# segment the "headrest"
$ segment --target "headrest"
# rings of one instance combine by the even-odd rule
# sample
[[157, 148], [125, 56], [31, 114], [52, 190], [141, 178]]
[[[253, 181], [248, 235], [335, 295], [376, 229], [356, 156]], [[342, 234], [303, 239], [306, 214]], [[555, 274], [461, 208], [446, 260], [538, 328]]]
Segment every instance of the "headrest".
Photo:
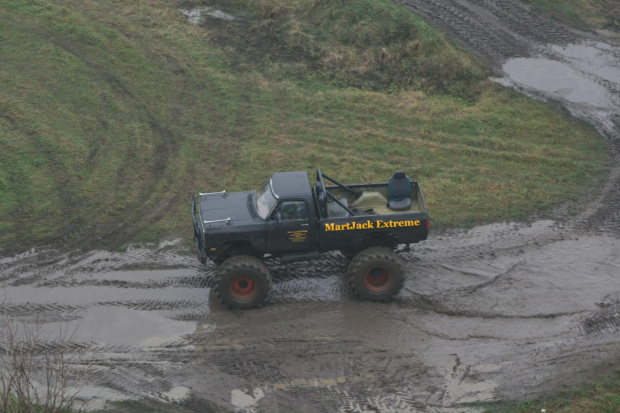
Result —
[[393, 175], [393, 178], [401, 179], [406, 177], [406, 175], [405, 171], [401, 170], [397, 170]]
[[322, 214], [326, 215], [326, 208], [327, 204], [325, 194], [324, 192], [319, 192], [317, 195], [317, 200], [322, 210]]
[[315, 186], [317, 193], [319, 193], [323, 191], [323, 188], [320, 181], [316, 181]]

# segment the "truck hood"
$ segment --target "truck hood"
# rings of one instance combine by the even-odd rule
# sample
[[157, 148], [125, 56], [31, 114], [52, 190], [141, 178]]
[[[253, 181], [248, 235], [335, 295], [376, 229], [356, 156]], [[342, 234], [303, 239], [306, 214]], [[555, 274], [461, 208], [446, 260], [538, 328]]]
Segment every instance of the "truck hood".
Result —
[[[249, 209], [248, 200], [251, 192], [235, 192], [233, 193], [228, 193], [224, 195], [220, 194], [200, 195], [200, 213], [203, 221], [214, 221], [230, 219], [230, 225], [236, 225], [254, 222], [254, 218]], [[211, 223], [214, 227], [227, 224], [225, 222]], [[205, 224], [208, 228], [209, 224]]]

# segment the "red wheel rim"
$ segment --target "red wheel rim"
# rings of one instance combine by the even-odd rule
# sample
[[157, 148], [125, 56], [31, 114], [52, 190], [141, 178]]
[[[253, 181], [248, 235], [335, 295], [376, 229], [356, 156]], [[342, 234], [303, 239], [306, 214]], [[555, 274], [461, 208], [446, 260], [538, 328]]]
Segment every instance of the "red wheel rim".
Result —
[[367, 289], [373, 292], [382, 292], [388, 289], [391, 283], [391, 279], [389, 273], [385, 268], [377, 267], [378, 268], [373, 268], [366, 272], [364, 279], [364, 284]]
[[236, 299], [241, 300], [246, 300], [251, 298], [255, 295], [257, 290], [256, 285], [253, 279], [246, 277], [236, 277], [232, 282], [230, 288], [232, 296]]

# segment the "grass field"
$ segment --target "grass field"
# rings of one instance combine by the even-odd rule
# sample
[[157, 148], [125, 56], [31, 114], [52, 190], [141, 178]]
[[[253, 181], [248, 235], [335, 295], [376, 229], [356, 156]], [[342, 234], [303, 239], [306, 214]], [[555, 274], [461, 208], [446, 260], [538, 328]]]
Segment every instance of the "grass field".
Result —
[[606, 376], [598, 382], [593, 384], [584, 384], [579, 389], [562, 391], [559, 395], [555, 395], [551, 398], [545, 398], [540, 400], [521, 403], [517, 405], [506, 405], [496, 406], [485, 410], [485, 413], [589, 413], [616, 413], [620, 411], [620, 397], [619, 393], [620, 385], [620, 370], [616, 370], [615, 372]]
[[233, 21], [209, 19], [204, 27], [192, 26], [177, 8], [197, 6], [206, 2], [79, 0], [7, 0], [0, 3], [0, 233], [0, 248], [60, 240], [86, 248], [116, 248], [131, 242], [154, 242], [164, 237], [191, 238], [189, 203], [194, 190], [251, 190], [272, 172], [291, 170], [314, 171], [316, 167], [344, 182], [385, 181], [395, 169], [403, 168], [422, 185], [431, 215], [438, 226], [465, 226], [495, 220], [523, 218], [530, 213], [582, 195], [600, 174], [605, 158], [604, 142], [592, 127], [569, 117], [564, 111], [504, 89], [486, 80], [489, 69], [410, 13], [387, 1], [226, 1], [224, 11], [243, 18]]

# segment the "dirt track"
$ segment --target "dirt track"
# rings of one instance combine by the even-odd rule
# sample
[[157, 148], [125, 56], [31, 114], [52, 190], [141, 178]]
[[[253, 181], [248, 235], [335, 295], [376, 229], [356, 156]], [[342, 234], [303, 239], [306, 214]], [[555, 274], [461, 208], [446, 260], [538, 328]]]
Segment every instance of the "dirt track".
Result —
[[149, 398], [176, 403], [190, 411], [323, 412], [439, 412], [464, 411], [463, 402], [530, 397], [600, 374], [620, 357], [620, 119], [620, 41], [559, 27], [512, 0], [418, 0], [401, 2], [491, 62], [497, 72], [497, 81], [538, 97], [560, 102], [573, 114], [594, 124], [609, 142], [610, 173], [600, 194], [581, 215], [569, 216], [561, 206], [555, 218], [524, 224], [499, 223], [466, 231], [433, 232], [431, 238], [408, 254], [406, 288], [392, 304], [363, 303], [349, 296], [342, 278], [348, 261], [334, 252], [315, 264], [271, 265], [275, 280], [274, 291], [264, 308], [247, 312], [230, 311], [217, 304], [209, 292], [213, 267], [201, 267], [193, 257], [179, 254], [173, 244], [153, 250], [61, 254], [54, 250], [34, 251], [0, 260], [0, 274], [8, 313], [28, 323], [43, 322], [41, 353], [49, 346], [60, 325], [76, 331], [68, 347], [77, 355], [73, 367], [89, 366], [81, 394], [95, 406], [104, 400]]

